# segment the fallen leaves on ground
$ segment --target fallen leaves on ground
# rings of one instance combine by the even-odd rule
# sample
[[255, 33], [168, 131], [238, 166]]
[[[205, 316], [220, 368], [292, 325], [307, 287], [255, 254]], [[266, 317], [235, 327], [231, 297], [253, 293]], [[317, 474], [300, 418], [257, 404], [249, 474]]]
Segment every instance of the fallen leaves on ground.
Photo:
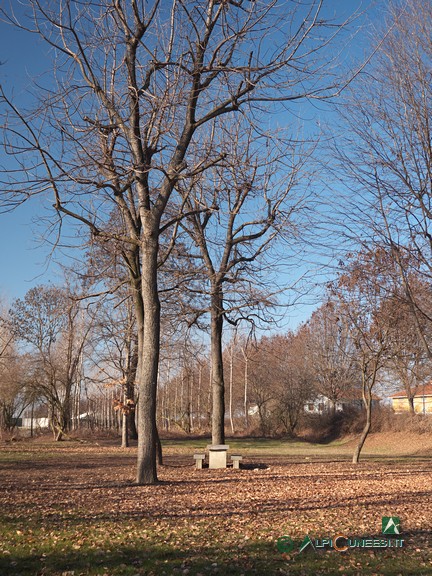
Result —
[[[408, 548], [395, 551], [372, 550], [370, 557], [364, 550], [361, 557], [350, 551], [342, 557], [334, 551], [321, 553], [320, 574], [331, 574], [337, 557], [338, 573], [354, 574], [363, 572], [370, 563], [370, 573], [387, 574], [386, 559], [394, 561], [395, 553], [415, 555], [419, 574], [431, 574], [430, 537], [432, 512], [431, 463], [427, 459], [365, 462], [357, 465], [339, 461], [317, 462], [310, 460], [303, 462], [272, 458], [270, 467], [261, 459], [248, 458], [248, 469], [194, 470], [192, 455], [171, 454], [159, 471], [160, 484], [153, 486], [138, 486], [133, 483], [135, 468], [135, 451], [99, 446], [72, 446], [65, 443], [57, 448], [32, 445], [4, 448], [0, 465], [0, 508], [4, 525], [0, 553], [9, 567], [20, 566], [21, 574], [38, 558], [41, 574], [66, 574], [81, 558], [89, 557], [88, 564], [81, 565], [75, 574], [150, 574], [159, 563], [165, 568], [155, 573], [168, 574], [230, 573], [234, 574], [261, 573], [260, 559], [270, 564], [268, 573], [300, 574], [306, 558], [295, 553], [283, 556], [277, 553], [274, 542], [284, 534], [300, 542], [307, 533], [317, 539], [343, 533], [350, 536], [380, 536], [382, 516], [399, 516]], [[67, 561], [58, 571], [47, 565], [54, 550], [61, 560], [63, 554]]]

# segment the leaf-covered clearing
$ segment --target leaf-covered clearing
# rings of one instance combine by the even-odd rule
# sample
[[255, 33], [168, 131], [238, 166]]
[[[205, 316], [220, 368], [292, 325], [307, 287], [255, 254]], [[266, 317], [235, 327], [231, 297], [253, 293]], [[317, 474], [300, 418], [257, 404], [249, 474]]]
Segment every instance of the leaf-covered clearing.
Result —
[[[135, 450], [66, 442], [61, 444], [23, 443], [3, 445], [0, 451], [0, 536], [0, 575], [77, 575], [260, 574], [432, 574], [431, 533], [432, 508], [431, 463], [426, 457], [371, 461], [356, 466], [340, 458], [330, 458], [326, 461], [285, 456], [247, 456], [244, 461], [247, 468], [239, 470], [194, 470], [191, 450], [169, 449], [165, 465], [159, 469], [160, 484], [155, 486], [135, 486], [132, 481], [135, 471]], [[298, 545], [291, 555], [281, 555], [276, 548], [276, 539], [287, 534], [299, 544], [306, 533], [315, 539], [337, 535], [381, 537], [381, 516], [398, 516], [401, 520], [404, 549], [350, 550], [342, 554], [333, 550], [297, 553]]]

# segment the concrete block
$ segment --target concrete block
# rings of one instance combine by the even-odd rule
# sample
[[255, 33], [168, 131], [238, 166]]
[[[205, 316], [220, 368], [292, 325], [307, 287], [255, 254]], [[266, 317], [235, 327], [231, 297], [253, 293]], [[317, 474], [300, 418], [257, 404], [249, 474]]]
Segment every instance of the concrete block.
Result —
[[209, 468], [212, 469], [227, 468], [227, 450], [229, 449], [229, 445], [209, 445], [207, 447], [209, 451]]

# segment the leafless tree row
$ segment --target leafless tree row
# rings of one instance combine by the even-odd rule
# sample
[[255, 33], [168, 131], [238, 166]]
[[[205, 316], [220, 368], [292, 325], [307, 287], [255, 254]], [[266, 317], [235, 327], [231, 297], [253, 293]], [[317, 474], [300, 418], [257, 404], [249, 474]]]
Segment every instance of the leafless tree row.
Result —
[[[186, 431], [211, 425], [213, 443], [224, 443], [226, 416], [231, 433], [241, 424], [248, 428], [251, 404], [256, 408], [263, 433], [273, 418], [284, 431], [294, 434], [305, 403], [319, 392], [335, 405], [351, 386], [360, 391], [367, 418], [355, 461], [371, 426], [372, 390], [383, 374], [396, 374], [411, 399], [418, 382], [427, 375], [431, 358], [430, 319], [432, 154], [430, 122], [431, 84], [430, 6], [417, 0], [390, 4], [387, 20], [374, 43], [381, 47], [364, 72], [355, 69], [344, 75], [338, 57], [349, 29], [347, 20], [331, 21], [324, 2], [250, 2], [229, 0], [150, 2], [104, 0], [98, 3], [29, 0], [30, 15], [15, 14], [13, 4], [1, 11], [4, 21], [37, 36], [53, 50], [53, 74], [33, 91], [28, 110], [20, 109], [6, 89], [1, 89], [3, 144], [11, 163], [4, 167], [2, 207], [12, 210], [31, 196], [52, 204], [58, 225], [69, 218], [78, 225], [87, 244], [86, 261], [79, 271], [84, 293], [66, 296], [61, 288], [37, 288], [13, 303], [4, 324], [0, 353], [6, 381], [16, 382], [17, 340], [28, 360], [31, 379], [46, 398], [58, 439], [67, 432], [85, 372], [90, 382], [120, 388], [113, 425], [121, 419], [125, 446], [137, 423], [138, 447], [137, 483], [156, 483], [157, 427], [182, 426]], [[240, 337], [227, 342], [227, 323], [239, 331], [271, 321], [280, 286], [278, 271], [297, 266], [307, 247], [328, 241], [319, 235], [319, 207], [325, 198], [318, 197], [310, 158], [317, 155], [318, 136], [300, 137], [290, 112], [298, 101], [337, 97], [350, 83], [351, 95], [344, 104], [345, 138], [331, 134], [335, 143], [331, 169], [350, 191], [329, 214], [332, 239], [341, 232], [333, 252], [340, 255], [339, 273], [310, 321], [296, 332], [245, 343]], [[207, 354], [196, 343], [200, 330], [209, 333]], [[341, 255], [342, 238], [351, 242], [351, 253]], [[13, 394], [18, 413], [26, 401]], [[188, 353], [173, 353], [185, 341]]]
[[[15, 158], [15, 168], [7, 172], [4, 205], [14, 207], [30, 196], [51, 194], [59, 222], [67, 217], [75, 220], [95, 237], [116, 247], [123, 260], [133, 302], [138, 345], [136, 380], [138, 392], [138, 483], [156, 483], [156, 444], [157, 382], [160, 354], [161, 311], [159, 270], [169, 260], [180, 228], [192, 233], [203, 274], [207, 275], [213, 338], [213, 442], [223, 442], [224, 388], [221, 367], [220, 336], [226, 305], [222, 284], [262, 253], [278, 228], [284, 228], [297, 201], [292, 202], [289, 192], [299, 173], [295, 140], [290, 132], [281, 141], [280, 156], [294, 159], [285, 176], [282, 195], [272, 198], [274, 187], [267, 170], [256, 161], [255, 139], [268, 132], [269, 118], [277, 102], [285, 104], [306, 98], [330, 97], [349, 79], [336, 76], [331, 45], [347, 22], [332, 22], [323, 14], [323, 2], [239, 2], [212, 0], [205, 2], [123, 2], [105, 0], [96, 4], [69, 0], [51, 3], [29, 0], [30, 18], [16, 16], [13, 5], [1, 11], [6, 21], [35, 34], [52, 48], [55, 72], [35, 97], [35, 104], [29, 112], [19, 109], [3, 89], [5, 151]], [[215, 267], [206, 235], [217, 226], [227, 206], [226, 248], [229, 253]], [[235, 221], [248, 195], [254, 195], [258, 185], [263, 200], [256, 199], [256, 211]], [[242, 155], [244, 164], [228, 198], [224, 183], [231, 181], [236, 160]], [[166, 291], [177, 285], [176, 276], [169, 276]], [[227, 145], [227, 138], [235, 139], [234, 150]], [[113, 213], [119, 226], [111, 226]]]

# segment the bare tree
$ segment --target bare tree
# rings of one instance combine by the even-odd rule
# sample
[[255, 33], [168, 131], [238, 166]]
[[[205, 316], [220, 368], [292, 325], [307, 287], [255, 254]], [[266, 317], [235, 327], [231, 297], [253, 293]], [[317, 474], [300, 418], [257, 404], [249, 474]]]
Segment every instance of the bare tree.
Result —
[[[420, 391], [420, 387], [431, 375], [430, 364], [425, 362], [425, 355], [423, 347], [419, 348], [418, 346], [420, 342], [417, 337], [416, 331], [414, 325], [405, 324], [403, 333], [401, 339], [392, 340], [393, 355], [389, 364], [390, 375], [394, 376], [397, 382], [400, 383], [405, 391], [411, 414], [415, 415], [414, 404], [414, 397]], [[413, 334], [416, 339], [412, 338]]]
[[249, 359], [249, 396], [251, 403], [251, 409], [255, 409], [258, 415], [260, 426], [260, 432], [264, 436], [269, 434], [273, 425], [274, 415], [274, 402], [276, 398], [275, 386], [277, 383], [277, 366], [269, 360], [271, 353], [269, 353], [270, 343], [268, 338], [262, 338], [259, 342], [255, 343], [251, 348]]
[[361, 451], [371, 428], [373, 391], [380, 372], [385, 365], [386, 357], [389, 347], [391, 325], [386, 309], [388, 294], [383, 288], [380, 279], [380, 260], [374, 252], [363, 251], [351, 259], [332, 290], [338, 299], [339, 307], [344, 322], [348, 324], [353, 346], [354, 357], [357, 365], [361, 380], [361, 389], [365, 418], [364, 427], [353, 455], [353, 463], [358, 463]]
[[93, 349], [91, 359], [92, 364], [96, 367], [99, 380], [121, 382], [121, 392], [116, 399], [116, 409], [122, 414], [122, 447], [128, 447], [130, 438], [137, 440], [135, 420], [135, 393], [134, 386], [138, 361], [138, 347], [133, 302], [126, 286], [116, 291], [114, 297], [109, 298], [105, 297], [93, 310], [94, 324], [92, 335]]
[[353, 350], [353, 341], [351, 336], [349, 323], [343, 322], [343, 311], [339, 309], [336, 301], [330, 297], [313, 313], [305, 328], [307, 343], [307, 348], [306, 352], [311, 369], [314, 375], [315, 390], [330, 399], [334, 414], [338, 401], [348, 397], [358, 383], [357, 365]]
[[279, 335], [261, 338], [252, 348], [250, 352], [250, 396], [256, 407], [260, 421], [261, 433], [266, 434], [279, 431], [294, 436], [304, 411], [305, 405], [314, 395], [313, 382], [313, 376], [306, 352], [307, 342], [304, 329], [302, 326], [297, 332], [289, 332], [285, 335]]
[[9, 328], [16, 338], [29, 346], [32, 353], [33, 364], [32, 377], [39, 392], [48, 402], [51, 410], [51, 423], [56, 440], [61, 440], [64, 434], [71, 429], [73, 397], [74, 393], [80, 394], [79, 385], [81, 363], [84, 348], [90, 328], [83, 320], [78, 302], [66, 290], [52, 286], [38, 286], [29, 290], [23, 299], [14, 300], [9, 313]]
[[305, 327], [300, 327], [295, 333], [290, 332], [286, 335], [272, 338], [271, 351], [268, 361], [273, 362], [277, 365], [278, 382], [276, 390], [277, 405], [276, 412], [279, 420], [283, 427], [283, 431], [291, 436], [295, 435], [306, 405], [316, 394], [314, 387], [313, 371], [308, 359], [307, 348], [307, 335]]
[[240, 345], [241, 345], [241, 352], [243, 359], [244, 363], [243, 380], [243, 401], [244, 423], [244, 427], [247, 431], [249, 427], [249, 364], [250, 342], [249, 338], [242, 338]]
[[33, 399], [35, 395], [34, 390], [32, 390], [29, 378], [28, 359], [26, 355], [19, 353], [16, 340], [8, 327], [7, 313], [2, 313], [2, 318], [0, 324], [0, 430], [4, 430], [11, 433], [16, 426], [17, 422]]
[[[194, 243], [189, 251], [202, 261], [206, 276], [207, 307], [201, 312], [209, 312], [212, 373], [212, 440], [214, 444], [224, 444], [225, 388], [223, 364], [223, 326], [225, 319], [234, 324], [245, 318], [255, 324], [264, 318], [263, 309], [273, 304], [271, 282], [278, 268], [276, 254], [270, 261], [268, 252], [283, 233], [285, 239], [300, 235], [300, 215], [308, 195], [303, 188], [300, 193], [296, 188], [301, 177], [307, 179], [302, 170], [308, 158], [307, 150], [292, 143], [275, 145], [276, 138], [273, 134], [273, 147], [269, 135], [259, 135], [241, 122], [222, 127], [223, 140], [216, 147], [224, 158], [218, 164], [189, 182], [190, 189], [179, 187], [189, 215], [181, 224]], [[288, 244], [283, 247], [288, 254]], [[284, 258], [285, 269], [289, 265]], [[208, 147], [215, 146], [213, 141]]]
[[[416, 331], [428, 358], [432, 360], [432, 352], [429, 328], [425, 333], [424, 328], [432, 319], [425, 300], [419, 299], [411, 280], [421, 275], [426, 283], [430, 283], [432, 275], [431, 209], [432, 189], [431, 109], [432, 95], [430, 68], [432, 53], [430, 30], [432, 23], [432, 8], [430, 3], [417, 0], [408, 0], [403, 2], [394, 1], [389, 4], [388, 32], [370, 69], [370, 73], [353, 86], [344, 112], [345, 126], [345, 138], [340, 144], [338, 152], [343, 177], [349, 189], [350, 231], [364, 244], [375, 244], [384, 248], [393, 259], [401, 294], [408, 303]], [[416, 275], [410, 274], [414, 267]]]
[[[395, 392], [396, 382], [399, 390], [402, 386], [406, 393], [411, 413], [414, 414], [414, 397], [418, 390], [419, 385], [431, 377], [431, 362], [422, 340], [430, 342], [432, 325], [430, 321], [422, 314], [413, 314], [412, 300], [407, 299], [404, 287], [399, 280], [400, 276], [397, 264], [391, 254], [383, 250], [381, 258], [387, 262], [387, 270], [386, 277], [382, 280], [387, 283], [388, 293], [386, 305], [386, 316], [389, 327], [389, 342], [388, 359], [386, 365], [389, 375], [393, 380], [392, 392]], [[418, 309], [428, 309], [432, 298], [430, 283], [426, 281], [422, 275], [418, 275], [406, 261], [404, 267], [404, 273], [409, 282], [410, 290]]]
[[[108, 242], [102, 238], [91, 238], [87, 254], [87, 268], [83, 271], [76, 271], [88, 290], [87, 299], [98, 298], [101, 304], [94, 307], [95, 324], [94, 339], [96, 341], [95, 356], [99, 364], [104, 364], [111, 380], [122, 385], [121, 398], [116, 398], [116, 410], [123, 415], [122, 444], [128, 446], [128, 435], [137, 440], [135, 400], [137, 396], [134, 385], [138, 366], [138, 337], [133, 298], [128, 280], [128, 267], [123, 255], [130, 250], [125, 242], [118, 239]], [[198, 305], [199, 296], [194, 288], [200, 281], [199, 269], [185, 251], [181, 242], [177, 240], [174, 246], [170, 247], [170, 259], [160, 261], [158, 285], [161, 308], [161, 362], [177, 345], [179, 339], [185, 338], [185, 328]], [[120, 211], [115, 207], [109, 218], [109, 227], [120, 239], [122, 235], [122, 220]], [[172, 239], [163, 233], [159, 240], [163, 252]]]
[[229, 391], [228, 410], [231, 432], [233, 434], [235, 433], [234, 416], [234, 372], [235, 356], [237, 345], [237, 331], [233, 331], [228, 347], [229, 376]]
[[[18, 22], [12, 7], [2, 15], [11, 23], [36, 34], [53, 49], [55, 64], [51, 82], [44, 86], [37, 106], [28, 113], [18, 109], [5, 92], [1, 93], [7, 117], [4, 121], [6, 151], [15, 157], [16, 167], [8, 173], [5, 205], [11, 207], [34, 195], [52, 191], [58, 218], [69, 217], [88, 227], [93, 235], [111, 241], [122, 240], [133, 295], [137, 325], [139, 360], [136, 378], [139, 390], [138, 423], [139, 437], [137, 483], [156, 483], [156, 400], [160, 331], [160, 305], [158, 289], [158, 263], [168, 257], [172, 243], [161, 253], [158, 237], [169, 229], [174, 234], [185, 205], [175, 191], [178, 185], [218, 164], [222, 158], [217, 148], [205, 149], [199, 159], [192, 153], [212, 130], [218, 131], [218, 118], [242, 112], [253, 122], [275, 101], [285, 102], [331, 96], [339, 84], [329, 46], [343, 25], [324, 20], [322, 2], [250, 2], [229, 0], [153, 2], [106, 0], [97, 3], [68, 0], [47, 3], [39, 0], [27, 0], [32, 15], [30, 21]], [[113, 203], [120, 211], [124, 228], [120, 237], [106, 225]]]

